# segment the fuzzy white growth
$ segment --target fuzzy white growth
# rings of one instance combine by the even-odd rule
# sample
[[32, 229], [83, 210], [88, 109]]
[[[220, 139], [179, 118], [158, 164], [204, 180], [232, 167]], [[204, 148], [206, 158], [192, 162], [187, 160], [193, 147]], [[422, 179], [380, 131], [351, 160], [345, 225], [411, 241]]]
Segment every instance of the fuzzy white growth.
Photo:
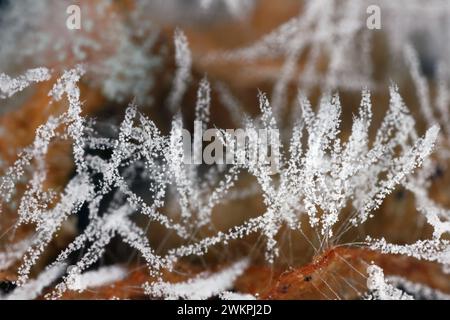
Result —
[[367, 287], [370, 291], [369, 299], [380, 300], [413, 300], [413, 297], [398, 289], [387, 283], [384, 277], [383, 270], [378, 266], [374, 265], [370, 265], [367, 269], [368, 276], [367, 283]]
[[438, 118], [441, 129], [438, 139], [441, 147], [437, 149], [436, 153], [437, 159], [430, 158], [425, 161], [422, 167], [417, 174], [409, 178], [404, 186], [413, 193], [415, 198], [417, 210], [424, 215], [428, 223], [433, 226], [434, 230], [433, 235], [433, 239], [439, 239], [445, 234], [450, 232], [450, 210], [443, 207], [430, 198], [428, 190], [431, 185], [432, 178], [436, 171], [436, 168], [440, 168], [442, 162], [446, 162], [450, 157], [450, 155], [447, 141], [450, 136], [450, 125], [449, 121], [450, 111], [450, 99], [448, 81], [445, 70], [445, 62], [441, 62], [437, 71], [437, 79], [438, 83], [437, 90], [437, 95], [433, 102], [428, 81], [420, 69], [420, 64], [417, 51], [408, 43], [403, 51], [410, 70], [411, 77], [415, 86], [420, 105], [420, 109], [422, 114], [429, 125], [436, 123]]
[[147, 36], [138, 46], [129, 35], [120, 36], [117, 52], [97, 66], [96, 78], [101, 80], [100, 84], [106, 97], [121, 102], [130, 97], [135, 97], [136, 101], [140, 103], [148, 103], [151, 98], [149, 91], [154, 87], [155, 80], [152, 74], [161, 65], [161, 58], [153, 55], [148, 51], [155, 43], [157, 39], [157, 34]]
[[420, 69], [420, 63], [418, 58], [417, 53], [411, 45], [406, 45], [404, 51], [405, 59], [409, 65], [411, 76], [416, 88], [420, 104], [420, 110], [427, 121], [428, 125], [431, 125], [437, 123], [432, 110], [429, 95], [429, 89], [426, 78], [421, 74]]
[[432, 239], [434, 240], [419, 240], [412, 244], [406, 245], [400, 245], [387, 243], [385, 239], [372, 239], [368, 236], [366, 240], [368, 242], [369, 246], [372, 250], [377, 250], [384, 254], [396, 254], [413, 257], [417, 259], [439, 262], [448, 268], [450, 264], [450, 242], [447, 240]]
[[23, 258], [22, 263], [18, 271], [19, 275], [17, 283], [22, 286], [28, 278], [32, 267], [36, 263], [59, 229], [68, 216], [77, 212], [80, 208], [83, 202], [87, 200], [92, 191], [91, 186], [81, 181], [74, 180], [69, 183], [61, 197], [60, 202], [54, 208], [41, 212], [39, 209], [35, 212], [28, 212], [29, 216], [23, 217], [21, 223], [31, 221], [37, 224], [36, 233], [31, 244], [28, 248]]
[[[20, 199], [18, 225], [33, 224], [36, 228], [32, 242], [25, 253], [19, 271], [18, 285], [25, 285], [31, 270], [66, 220], [86, 205], [89, 212], [88, 224], [84, 231], [57, 256], [55, 264], [64, 263], [72, 253], [84, 248], [83, 254], [50, 296], [56, 298], [69, 288], [81, 289], [86, 286], [73, 283], [101, 258], [113, 238], [117, 237], [140, 253], [145, 260], [151, 275], [158, 276], [162, 268], [170, 269], [179, 258], [190, 255], [203, 255], [214, 245], [245, 237], [258, 231], [266, 238], [266, 257], [268, 262], [274, 262], [279, 250], [276, 236], [284, 224], [297, 231], [303, 215], [308, 215], [310, 224], [316, 229], [321, 242], [319, 250], [332, 246], [349, 227], [363, 223], [369, 218], [395, 186], [405, 181], [413, 171], [432, 151], [438, 132], [437, 127], [431, 127], [421, 139], [414, 130], [414, 122], [395, 87], [391, 87], [391, 97], [389, 109], [373, 143], [369, 143], [369, 129], [372, 117], [370, 94], [368, 90], [363, 91], [359, 113], [354, 119], [352, 131], [348, 139], [343, 142], [340, 132], [341, 103], [338, 95], [324, 94], [316, 113], [308, 100], [300, 95], [299, 106], [302, 116], [294, 125], [288, 150], [284, 150], [278, 139], [278, 124], [268, 99], [263, 93], [259, 95], [260, 118], [243, 120], [249, 141], [236, 150], [225, 132], [223, 141], [226, 146], [233, 146], [233, 158], [247, 160], [231, 166], [212, 166], [206, 171], [198, 164], [188, 164], [183, 161], [184, 147], [182, 138], [183, 126], [180, 115], [175, 117], [169, 134], [163, 135], [151, 120], [139, 112], [136, 104], [131, 104], [126, 110], [116, 138], [101, 138], [83, 117], [78, 82], [84, 71], [82, 65], [64, 73], [57, 81], [50, 93], [53, 100], [67, 98], [70, 107], [60, 116], [51, 118], [37, 130], [34, 142], [7, 171], [0, 183], [0, 191], [4, 202], [8, 202], [16, 187], [16, 182], [24, 177], [24, 167], [34, 167], [24, 193]], [[254, 176], [266, 207], [264, 213], [226, 231], [173, 248], [164, 256], [159, 256], [150, 244], [147, 231], [134, 222], [133, 216], [140, 213], [149, 223], [157, 223], [184, 239], [191, 239], [192, 233], [209, 224], [214, 207], [227, 199], [228, 193], [243, 170]], [[71, 139], [76, 172], [59, 196], [43, 187], [47, 176], [45, 159], [50, 145], [54, 138]], [[204, 78], [199, 84], [195, 114], [203, 130], [208, 127], [211, 99], [210, 83]], [[224, 281], [239, 272], [233, 271], [201, 276], [191, 283], [176, 284], [187, 298], [189, 287], [214, 282], [222, 287], [214, 291], [216, 295], [225, 290], [230, 281]], [[271, 155], [279, 155], [274, 163], [268, 162], [261, 150], [261, 139], [256, 133], [258, 129], [266, 129], [272, 142]], [[352, 205], [354, 214], [343, 230], [335, 228], [346, 205]], [[160, 209], [167, 205], [166, 199], [176, 202], [180, 206], [176, 218], [162, 213]], [[137, 179], [143, 179], [147, 184], [144, 196], [139, 195], [132, 186]], [[429, 257], [444, 263], [449, 261], [448, 256], [432, 251]], [[109, 152], [111, 156], [107, 159], [88, 153], [87, 149]], [[172, 285], [158, 282], [154, 288], [167, 289], [169, 293]], [[113, 195], [106, 208], [99, 205], [108, 195]]]
[[191, 53], [189, 47], [188, 41], [184, 33], [179, 29], [175, 30], [174, 38], [175, 52], [176, 72], [174, 78], [171, 92], [168, 101], [168, 105], [172, 112], [177, 111], [180, 107], [180, 103], [183, 96], [188, 86], [191, 79], [191, 70], [192, 60]]
[[[374, 58], [373, 33], [367, 26], [367, 8], [375, 3], [370, 0], [305, 0], [297, 16], [280, 25], [256, 41], [245, 46], [231, 51], [215, 53], [210, 60], [215, 61], [223, 59], [242, 60], [257, 66], [260, 61], [266, 59], [283, 58], [283, 63], [277, 68], [262, 72], [260, 67], [247, 68], [246, 72], [253, 72], [256, 76], [277, 79], [273, 93], [273, 102], [276, 112], [286, 106], [287, 99], [284, 93], [287, 84], [300, 82], [304, 91], [316, 86], [323, 90], [338, 88], [357, 90], [363, 85], [369, 87], [376, 86], [373, 75], [376, 62]], [[419, 0], [377, 0], [376, 5], [383, 9], [381, 18], [382, 30], [385, 36], [387, 45], [394, 58], [402, 58], [404, 45], [410, 43], [412, 34], [424, 38], [414, 43], [425, 52], [424, 56], [441, 60], [448, 64], [450, 55], [442, 30], [447, 30], [449, 26], [447, 18], [450, 12], [450, 8], [445, 0], [430, 0], [427, 7], [423, 8]], [[325, 56], [327, 60], [326, 67], [320, 60]]]
[[195, 119], [201, 122], [205, 131], [210, 119], [211, 90], [209, 82], [205, 76], [200, 82], [199, 87], [197, 91], [197, 98], [195, 112]]
[[51, 78], [51, 71], [46, 68], [37, 68], [28, 70], [22, 75], [16, 78], [12, 78], [7, 75], [0, 73], [0, 99], [8, 98], [21, 91], [28, 87], [30, 84], [35, 83], [46, 81]]
[[[341, 86], [353, 88], [360, 87], [361, 83], [371, 85], [369, 68], [365, 64], [369, 50], [355, 50], [353, 44], [357, 42], [367, 44], [365, 34], [364, 2], [325, 0], [316, 1], [306, 1], [300, 14], [280, 26], [254, 43], [246, 47], [219, 55], [220, 58], [233, 59], [244, 59], [252, 62], [262, 58], [269, 58], [284, 57], [285, 61], [277, 75], [278, 80], [274, 89], [274, 102], [277, 109], [284, 104], [283, 95], [286, 85], [289, 81], [295, 81], [294, 76], [300, 56], [306, 52], [308, 47], [312, 49], [306, 56], [306, 69], [299, 78], [305, 88], [312, 84], [320, 84], [326, 87], [334, 87]], [[330, 60], [328, 69], [324, 76], [317, 70], [321, 52], [325, 53]], [[348, 61], [359, 62], [357, 65]]]
[[242, 18], [246, 16], [251, 10], [255, 4], [255, 0], [222, 0], [224, 1], [227, 8], [232, 15], [238, 18]]
[[88, 271], [81, 274], [74, 273], [70, 273], [71, 277], [67, 279], [67, 283], [68, 289], [75, 291], [81, 292], [89, 288], [94, 288], [108, 285], [115, 282], [122, 280], [127, 276], [127, 271], [124, 267], [118, 266], [106, 266], [92, 271]]
[[256, 297], [250, 294], [234, 293], [236, 292], [225, 291], [220, 294], [220, 299], [225, 300], [256, 300]]
[[254, 6], [256, 0], [200, 0], [200, 7], [205, 10], [210, 9], [213, 5], [223, 4], [227, 10], [230, 14], [237, 18], [242, 18], [246, 16], [251, 10]]
[[406, 185], [409, 190], [413, 192], [416, 202], [416, 206], [419, 212], [423, 214], [427, 220], [428, 223], [434, 228], [433, 233], [433, 239], [440, 239], [445, 234], [450, 233], [450, 210], [442, 207], [430, 198], [426, 189], [429, 185], [429, 177], [432, 175], [431, 170], [433, 173], [437, 164], [432, 161], [428, 160], [424, 165], [417, 176], [411, 179]]
[[[113, 100], [123, 102], [124, 98], [135, 97], [140, 102], [150, 100], [150, 91], [155, 83], [154, 72], [161, 64], [162, 54], [155, 49], [159, 34], [157, 28], [148, 18], [148, 10], [143, 1], [137, 1], [134, 9], [118, 13], [113, 2], [109, 0], [100, 0], [95, 3], [84, 6], [80, 32], [74, 32], [64, 27], [67, 17], [66, 10], [68, 3], [45, 0], [40, 1], [24, 0], [11, 2], [1, 13], [0, 29], [4, 31], [0, 36], [0, 41], [3, 45], [0, 49], [0, 70], [18, 70], [36, 65], [53, 65], [68, 69], [79, 63], [86, 63], [90, 65], [88, 76], [91, 84], [101, 88], [104, 95]], [[102, 29], [101, 33], [94, 31]], [[123, 22], [122, 18], [128, 22]]]
[[214, 274], [204, 273], [199, 275], [185, 282], [177, 283], [157, 282], [150, 284], [145, 284], [145, 290], [148, 295], [156, 297], [163, 297], [167, 299], [182, 299], [203, 300], [218, 295], [233, 286], [234, 282], [245, 270], [248, 266], [248, 260], [241, 260], [222, 270]]
[[12, 265], [21, 258], [28, 248], [31, 243], [31, 238], [27, 238], [17, 243], [8, 246], [4, 252], [0, 252], [0, 270], [4, 270], [11, 266]]
[[223, 83], [218, 82], [215, 86], [215, 89], [218, 95], [220, 101], [227, 110], [234, 123], [237, 127], [241, 127], [243, 124], [243, 118], [248, 117], [243, 107], [236, 97], [232, 93], [228, 87]]
[[13, 292], [6, 296], [5, 299], [10, 300], [30, 300], [38, 298], [42, 294], [44, 289], [48, 287], [60, 277], [63, 273], [67, 266], [68, 265], [62, 264], [58, 264], [48, 268], [44, 271], [39, 274], [37, 278], [29, 281], [25, 285], [16, 288]]
[[419, 283], [416, 283], [402, 277], [396, 276], [389, 276], [385, 278], [389, 283], [396, 287], [401, 287], [405, 291], [412, 295], [417, 299], [428, 300], [450, 300], [450, 295], [444, 293], [438, 290]]
[[[145, 260], [147, 261], [150, 273], [163, 267], [168, 268], [170, 267], [167, 261], [157, 256], [151, 248], [144, 232], [134, 223], [128, 217], [132, 211], [130, 207], [125, 205], [110, 211], [102, 218], [92, 215], [92, 220], [84, 232], [77, 237], [65, 250], [61, 252], [56, 261], [64, 261], [73, 252], [85, 246], [89, 240], [93, 243], [77, 263], [69, 268], [67, 276], [64, 278], [64, 282], [57, 286], [57, 290], [52, 294], [58, 298], [64, 291], [68, 289], [80, 291], [85, 289], [89, 284], [89, 279], [93, 279], [91, 275], [88, 271], [84, 281], [83, 272], [99, 260], [102, 256], [106, 247], [115, 235], [119, 235], [123, 241], [140, 252]], [[119, 278], [122, 274], [116, 267], [110, 270], [106, 269], [99, 270], [100, 274], [107, 274], [109, 271]]]
[[448, 79], [448, 75], [447, 66], [445, 63], [441, 63], [438, 70], [438, 90], [436, 100], [435, 102], [436, 108], [439, 113], [440, 121], [441, 125], [445, 131], [447, 137], [450, 137], [450, 83]]
[[[286, 224], [293, 229], [298, 228], [301, 215], [307, 213], [312, 226], [319, 229], [324, 246], [332, 245], [334, 232], [333, 228], [339, 220], [339, 214], [350, 201], [356, 212], [349, 221], [355, 226], [364, 223], [381, 204], [386, 196], [399, 184], [404, 182], [406, 177], [412, 173], [432, 151], [438, 134], [438, 126], [431, 127], [422, 138], [418, 138], [414, 128], [414, 122], [394, 85], [391, 89], [390, 109], [377, 133], [374, 143], [370, 146], [368, 133], [372, 116], [370, 94], [367, 90], [363, 91], [359, 115], [354, 120], [351, 136], [344, 142], [339, 138], [341, 105], [337, 95], [332, 96], [326, 95], [321, 99], [318, 112], [314, 112], [308, 100], [304, 97], [300, 99], [303, 121], [296, 124], [293, 129], [289, 153], [284, 153], [280, 145], [281, 159], [278, 178], [272, 175], [272, 166], [255, 161], [247, 161], [243, 167], [255, 177], [260, 186], [266, 207], [264, 214], [230, 230], [202, 240], [197, 243], [174, 249], [169, 254], [176, 256], [180, 255], [203, 254], [211, 246], [221, 242], [244, 237], [250, 233], [262, 232], [266, 239], [267, 247], [266, 256], [269, 263], [279, 254], [275, 237], [282, 225]], [[259, 121], [248, 120], [246, 124], [247, 132], [255, 132], [259, 128], [277, 131], [277, 124], [267, 99], [262, 93], [260, 99], [261, 116]], [[249, 134], [249, 143], [246, 152], [256, 152], [250, 146], [260, 145], [258, 136]], [[307, 133], [306, 146], [302, 145], [303, 130]], [[238, 159], [243, 150], [238, 150], [235, 155]], [[338, 230], [339, 237], [346, 229]], [[322, 215], [318, 216], [320, 210]]]
[[[64, 221], [71, 215], [77, 213], [83, 203], [89, 204], [90, 215], [88, 227], [74, 241], [65, 248], [56, 259], [58, 263], [66, 260], [71, 253], [82, 248], [88, 248], [85, 253], [57, 288], [55, 296], [59, 296], [68, 288], [67, 281], [86, 270], [100, 258], [113, 237], [117, 235], [126, 243], [139, 251], [147, 262], [150, 273], [155, 274], [162, 268], [169, 268], [177, 256], [159, 257], [150, 246], [147, 234], [129, 218], [134, 212], [139, 212], [168, 229], [174, 230], [182, 238], [188, 238], [186, 226], [176, 223], [156, 210], [164, 205], [165, 190], [167, 186], [173, 183], [178, 191], [182, 218], [188, 219], [193, 217], [193, 209], [201, 219], [200, 225], [207, 225], [212, 208], [220, 201], [236, 179], [238, 172], [233, 166], [220, 182], [220, 174], [213, 171], [206, 176], [208, 184], [199, 181], [191, 167], [185, 167], [182, 160], [183, 146], [179, 144], [181, 122], [175, 120], [170, 136], [163, 136], [152, 122], [143, 115], [138, 113], [135, 105], [131, 105], [126, 111], [124, 120], [119, 128], [119, 136], [117, 140], [99, 139], [85, 134], [89, 129], [80, 115], [81, 111], [80, 95], [77, 83], [82, 73], [82, 67], [66, 72], [57, 82], [50, 94], [56, 100], [62, 99], [65, 94], [69, 101], [69, 109], [61, 117], [49, 119], [46, 124], [39, 128], [34, 144], [16, 164], [6, 172], [23, 174], [22, 167], [30, 164], [33, 157], [40, 164], [29, 182], [28, 188], [20, 201], [18, 225], [33, 223], [37, 225], [35, 236], [25, 255], [19, 270], [18, 284], [22, 285], [26, 282], [31, 268], [37, 261]], [[52, 194], [44, 192], [43, 184], [46, 174], [43, 159], [53, 138], [58, 136], [55, 130], [60, 126], [66, 126], [66, 135], [72, 139], [77, 173], [68, 183], [65, 190], [51, 209], [47, 207], [53, 200]], [[204, 80], [200, 84], [196, 109], [198, 118], [205, 126], [209, 120], [210, 89], [208, 81]], [[144, 175], [149, 179], [150, 205], [128, 187], [136, 177], [136, 169], [143, 166], [148, 170]], [[114, 200], [103, 215], [99, 214], [99, 202], [115, 188]], [[85, 151], [86, 146], [101, 150], [111, 150], [111, 159], [105, 160], [97, 156], [87, 155]], [[15, 186], [12, 174], [5, 177], [0, 186], [4, 189], [4, 198], [10, 196]], [[91, 182], [91, 172], [101, 174], [103, 178], [97, 187]], [[211, 196], [206, 196], [215, 183]]]

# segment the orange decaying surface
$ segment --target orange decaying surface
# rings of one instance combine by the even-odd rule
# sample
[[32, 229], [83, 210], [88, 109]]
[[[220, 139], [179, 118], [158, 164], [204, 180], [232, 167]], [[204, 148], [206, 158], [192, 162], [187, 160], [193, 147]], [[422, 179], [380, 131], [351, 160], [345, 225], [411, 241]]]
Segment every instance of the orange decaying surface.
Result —
[[[311, 263], [305, 266], [285, 271], [279, 276], [271, 268], [265, 267], [250, 269], [236, 282], [236, 290], [259, 295], [263, 299], [359, 299], [367, 290], [367, 276], [366, 269], [373, 262], [383, 268], [386, 276], [392, 275], [404, 277], [410, 281], [420, 283], [443, 292], [450, 292], [449, 276], [442, 272], [441, 267], [437, 264], [403, 256], [385, 255], [365, 249], [339, 247], [328, 250], [318, 257]], [[255, 279], [267, 279], [258, 287], [253, 284]]]

